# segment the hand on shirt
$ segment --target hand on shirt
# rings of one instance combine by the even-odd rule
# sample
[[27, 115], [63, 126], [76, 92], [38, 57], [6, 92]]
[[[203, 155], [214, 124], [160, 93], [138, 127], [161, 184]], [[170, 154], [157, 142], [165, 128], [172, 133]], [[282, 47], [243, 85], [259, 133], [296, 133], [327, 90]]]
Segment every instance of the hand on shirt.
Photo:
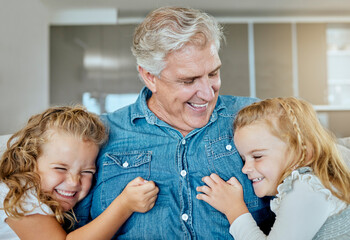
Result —
[[159, 190], [153, 181], [147, 181], [140, 177], [138, 177], [133, 180], [129, 182], [120, 195], [120, 197], [124, 199], [125, 206], [132, 212], [138, 212], [143, 213], [148, 211], [154, 206]]
[[241, 185], [238, 180], [234, 176], [227, 181], [225, 181], [217, 175], [213, 173], [209, 176], [202, 177], [202, 181], [207, 185], [197, 187], [197, 191], [201, 193], [197, 195], [197, 199], [202, 200], [206, 202], [219, 211], [225, 214], [231, 225], [236, 218], [245, 213], [249, 213], [245, 203], [243, 199], [243, 190]]

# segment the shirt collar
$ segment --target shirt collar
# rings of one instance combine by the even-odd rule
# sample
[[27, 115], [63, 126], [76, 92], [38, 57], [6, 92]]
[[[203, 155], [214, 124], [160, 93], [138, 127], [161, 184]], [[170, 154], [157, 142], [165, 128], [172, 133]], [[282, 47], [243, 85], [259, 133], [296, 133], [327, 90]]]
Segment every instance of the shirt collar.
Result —
[[147, 87], [143, 87], [131, 111], [131, 121], [134, 125], [135, 124], [135, 120], [141, 118], [145, 118], [148, 123], [151, 124], [155, 124], [157, 120], [157, 118], [153, 112], [148, 108], [147, 104], [147, 100], [151, 97], [152, 93]]

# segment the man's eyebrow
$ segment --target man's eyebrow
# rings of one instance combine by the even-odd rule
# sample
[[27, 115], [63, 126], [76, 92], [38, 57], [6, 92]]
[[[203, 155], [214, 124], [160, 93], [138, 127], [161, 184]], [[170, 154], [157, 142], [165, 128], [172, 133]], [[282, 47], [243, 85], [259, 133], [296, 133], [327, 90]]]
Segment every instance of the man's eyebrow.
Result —
[[201, 76], [186, 76], [188, 77], [183, 76], [185, 77], [179, 77], [178, 80], [180, 81], [194, 79], [199, 77]]
[[[179, 81], [184, 80], [195, 79], [200, 77], [202, 76], [197, 75], [199, 76], [189, 76], [179, 77], [178, 79]], [[209, 73], [210, 74], [211, 74], [217, 71], [221, 68], [222, 64], [219, 65], [219, 66], [214, 69], [214, 70]]]
[[217, 68], [210, 72], [211, 73], [213, 73], [217, 71], [221, 68], [222, 64], [220, 64]]

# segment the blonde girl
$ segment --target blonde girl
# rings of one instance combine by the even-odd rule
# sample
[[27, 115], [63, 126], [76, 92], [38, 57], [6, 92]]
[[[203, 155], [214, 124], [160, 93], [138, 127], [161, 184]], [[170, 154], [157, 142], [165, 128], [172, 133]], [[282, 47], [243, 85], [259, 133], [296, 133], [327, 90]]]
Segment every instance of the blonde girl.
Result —
[[128, 184], [124, 190], [112, 203], [101, 216], [85, 226], [74, 231], [67, 235], [61, 226], [65, 220], [74, 223], [74, 215], [71, 211], [75, 204], [86, 196], [90, 188], [95, 170], [95, 160], [100, 147], [107, 139], [105, 127], [96, 115], [88, 112], [82, 107], [78, 106], [72, 107], [52, 107], [40, 114], [31, 117], [25, 127], [16, 133], [9, 139], [6, 150], [0, 160], [0, 239], [111, 239], [114, 234], [134, 211], [145, 212], [153, 207], [158, 190], [152, 181], [147, 182], [140, 178], [135, 179]]
[[202, 193], [197, 195], [198, 199], [203, 200], [226, 215], [231, 225], [230, 232], [236, 240], [247, 239], [251, 240], [258, 239], [350, 239], [350, 173], [348, 167], [339, 154], [335, 140], [321, 125], [311, 105], [305, 101], [290, 97], [288, 98], [274, 98], [255, 103], [242, 109], [238, 114], [234, 124], [234, 140], [236, 147], [244, 162], [242, 170], [252, 182], [257, 197], [276, 196], [271, 202], [271, 209], [276, 215], [276, 220], [268, 236], [261, 232], [248, 210], [243, 200], [243, 194], [241, 185], [234, 176], [226, 182], [214, 173], [202, 179], [207, 184], [196, 189]]

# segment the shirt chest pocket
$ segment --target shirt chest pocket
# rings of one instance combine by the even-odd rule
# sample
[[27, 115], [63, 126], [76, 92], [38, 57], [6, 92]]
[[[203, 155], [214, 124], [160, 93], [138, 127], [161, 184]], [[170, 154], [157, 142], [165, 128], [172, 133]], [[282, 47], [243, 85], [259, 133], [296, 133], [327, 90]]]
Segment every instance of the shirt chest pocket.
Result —
[[242, 174], [241, 170], [243, 165], [242, 161], [235, 147], [231, 136], [224, 136], [213, 140], [209, 141], [206, 147], [207, 157], [211, 172], [217, 173], [221, 177], [227, 180], [228, 179], [233, 176], [240, 175]]
[[112, 152], [106, 153], [104, 162], [103, 162], [101, 178], [102, 182], [101, 186], [102, 186], [101, 192], [103, 201], [103, 205], [106, 207], [112, 202], [115, 197], [117, 197], [129, 182], [137, 177], [141, 177], [146, 180], [149, 180], [151, 173], [150, 167], [152, 155], [151, 151], [136, 151], [124, 152]]
[[231, 137], [227, 136], [228, 137], [221, 137], [210, 142], [206, 147], [209, 164], [211, 168], [211, 172], [217, 173], [219, 176], [225, 180], [227, 180], [233, 176], [234, 176], [239, 180], [243, 187], [244, 193], [244, 199], [246, 203], [249, 210], [254, 209], [258, 206], [258, 199], [255, 195], [250, 180], [242, 172], [243, 163]]
[[219, 159], [223, 157], [229, 156], [235, 154], [237, 151], [235, 147], [233, 142], [232, 137], [226, 136], [228, 137], [221, 137], [213, 141], [209, 142], [207, 149], [208, 151], [208, 155], [214, 160]]
[[[150, 169], [151, 155], [152, 157], [151, 151], [132, 151], [128, 152], [120, 152], [106, 153], [106, 160], [103, 164], [103, 175], [107, 178], [114, 177], [118, 175], [130, 175], [137, 174], [135, 177], [140, 176], [145, 179], [148, 180], [150, 176]], [[108, 179], [103, 179], [106, 180]]]

